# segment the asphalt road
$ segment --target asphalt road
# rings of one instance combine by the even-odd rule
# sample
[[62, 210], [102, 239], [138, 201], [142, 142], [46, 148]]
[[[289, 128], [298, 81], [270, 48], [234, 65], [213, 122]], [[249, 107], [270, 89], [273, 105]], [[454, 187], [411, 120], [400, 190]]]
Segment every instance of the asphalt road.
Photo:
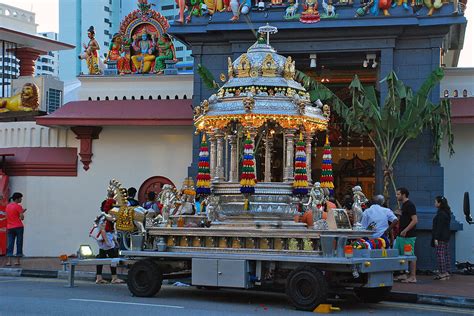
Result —
[[[165, 285], [155, 298], [140, 298], [131, 296], [126, 285], [97, 285], [91, 282], [77, 281], [78, 288], [65, 288], [66, 280], [30, 278], [0, 277], [0, 315], [115, 315], [203, 315], [207, 316], [218, 315], [312, 315], [315, 313], [308, 313], [295, 310], [287, 301], [286, 297], [282, 294], [235, 290], [201, 290], [194, 287], [178, 287], [170, 285]], [[474, 315], [473, 311], [464, 309], [425, 305], [384, 302], [377, 304], [356, 304], [348, 302], [339, 301], [333, 303], [342, 309], [334, 315], [365, 315], [369, 314], [380, 315], [432, 315]]]

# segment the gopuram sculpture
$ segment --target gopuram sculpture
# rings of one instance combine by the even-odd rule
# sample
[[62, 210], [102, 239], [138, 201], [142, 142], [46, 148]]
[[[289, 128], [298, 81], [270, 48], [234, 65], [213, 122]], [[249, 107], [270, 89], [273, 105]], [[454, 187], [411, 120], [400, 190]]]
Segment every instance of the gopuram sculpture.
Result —
[[[164, 73], [167, 63], [177, 63], [176, 54], [173, 39], [167, 32], [170, 26], [168, 20], [158, 12], [152, 9], [152, 6], [145, 0], [138, 1], [138, 9], [133, 11], [122, 20], [119, 30], [113, 37], [105, 61], [107, 68], [106, 75], [150, 74], [153, 73], [160, 74]], [[86, 59], [86, 53], [83, 58]], [[95, 73], [89, 74], [98, 74], [101, 72]]]

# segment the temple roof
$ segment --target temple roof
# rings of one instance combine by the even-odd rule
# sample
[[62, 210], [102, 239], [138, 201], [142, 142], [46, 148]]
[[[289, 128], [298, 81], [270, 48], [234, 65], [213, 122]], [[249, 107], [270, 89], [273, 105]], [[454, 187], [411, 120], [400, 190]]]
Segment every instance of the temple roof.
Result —
[[191, 126], [193, 122], [192, 100], [186, 99], [184, 100], [132, 100], [110, 101], [76, 101], [68, 103], [51, 114], [46, 116], [37, 117], [36, 122], [41, 125], [50, 126], [138, 126]]
[[11, 29], [0, 27], [0, 40], [15, 43], [20, 47], [26, 47], [33, 48], [40, 51], [44, 52], [53, 51], [66, 50], [75, 48], [75, 46], [73, 45], [57, 41], [40, 36], [21, 32]]

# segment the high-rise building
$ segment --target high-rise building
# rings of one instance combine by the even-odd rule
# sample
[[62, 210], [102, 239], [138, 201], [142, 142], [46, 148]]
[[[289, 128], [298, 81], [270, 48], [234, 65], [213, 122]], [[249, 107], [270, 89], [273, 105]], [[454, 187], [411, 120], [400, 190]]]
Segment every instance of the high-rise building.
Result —
[[[77, 57], [83, 50], [83, 44], [87, 44], [88, 40], [87, 35], [87, 30], [90, 26], [94, 26], [95, 30], [95, 36], [100, 46], [100, 55], [103, 57], [108, 51], [111, 40], [114, 33], [118, 32], [121, 20], [131, 12], [137, 8], [137, 0], [69, 0], [59, 2], [59, 28], [61, 31], [59, 34], [59, 41], [65, 42], [76, 46], [76, 50], [64, 51], [60, 52], [59, 57], [60, 68], [59, 73], [60, 78], [66, 82], [73, 79], [81, 73], [87, 73], [86, 64]], [[154, 0], [149, 0], [155, 10], [163, 14], [172, 23], [177, 10], [175, 4], [175, 0], [166, 0], [162, 1]], [[187, 50], [185, 45], [175, 40], [175, 45], [178, 61], [192, 61], [191, 52]]]
[[[36, 63], [35, 75], [48, 75], [58, 77], [59, 73], [58, 52], [48, 52], [47, 54], [39, 57]], [[45, 32], [43, 33], [38, 33], [38, 35], [58, 41], [58, 33], [52, 32]]]

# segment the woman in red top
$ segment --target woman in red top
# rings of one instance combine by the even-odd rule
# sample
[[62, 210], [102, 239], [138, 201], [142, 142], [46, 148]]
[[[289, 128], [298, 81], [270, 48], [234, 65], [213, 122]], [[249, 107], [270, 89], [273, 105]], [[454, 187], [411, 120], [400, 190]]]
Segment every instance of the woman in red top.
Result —
[[23, 247], [23, 240], [24, 226], [22, 221], [24, 218], [24, 213], [26, 210], [20, 204], [22, 200], [23, 195], [19, 192], [15, 192], [10, 199], [12, 202], [8, 204], [6, 208], [7, 220], [7, 237], [8, 241], [7, 250], [7, 261], [6, 266], [11, 266], [11, 257], [13, 257], [13, 252], [15, 240], [16, 238], [16, 261], [15, 265], [20, 265], [20, 259], [23, 255], [22, 249]]

